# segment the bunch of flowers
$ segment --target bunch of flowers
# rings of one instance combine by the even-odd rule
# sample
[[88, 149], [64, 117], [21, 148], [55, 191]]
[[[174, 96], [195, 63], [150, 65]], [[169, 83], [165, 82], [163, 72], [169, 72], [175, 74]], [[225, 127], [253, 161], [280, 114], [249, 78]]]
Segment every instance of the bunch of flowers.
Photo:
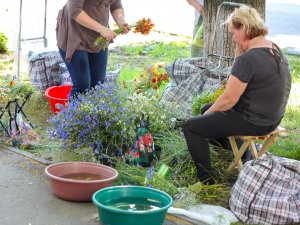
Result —
[[144, 19], [142, 19], [136, 22], [134, 26], [131, 26], [135, 28], [133, 32], [136, 33], [140, 33], [144, 35], [148, 35], [153, 27], [154, 27], [154, 25], [151, 20], [151, 19], [147, 18], [149, 19], [142, 18]]
[[105, 82], [107, 83], [97, 85], [96, 87], [87, 93], [78, 95], [76, 99], [72, 99], [69, 103], [67, 108], [63, 108], [59, 114], [49, 119], [51, 125], [50, 132], [50, 137], [54, 137], [65, 142], [67, 148], [92, 148], [95, 154], [106, 154], [112, 148], [119, 149], [124, 145], [128, 145], [135, 138], [135, 116], [124, 104], [127, 98], [124, 93], [120, 91], [120, 87], [116, 83]]
[[[143, 18], [135, 23], [136, 24], [129, 26], [132, 28], [134, 28], [133, 32], [136, 33], [140, 33], [144, 35], [148, 35], [154, 26], [154, 25], [151, 20], [151, 19], [148, 18], [148, 19]], [[95, 42], [95, 45], [101, 47], [99, 48], [104, 49], [108, 46], [109, 42], [103, 37], [101, 36], [97, 38]], [[120, 35], [124, 33], [124, 29], [122, 28], [112, 30], [118, 35]]]
[[134, 93], [129, 97], [130, 101], [127, 102], [128, 108], [132, 113], [136, 115], [137, 118], [141, 118], [143, 116], [147, 119], [149, 116], [149, 130], [153, 137], [162, 136], [166, 133], [175, 128], [176, 123], [175, 118], [183, 118], [183, 114], [180, 106], [170, 102], [165, 102], [163, 103], [159, 101], [159, 99], [154, 96], [146, 95], [149, 93], [147, 92], [143, 93]]
[[138, 93], [150, 89], [154, 89], [158, 92], [160, 86], [169, 82], [170, 78], [167, 73], [164, 66], [160, 64], [155, 65], [151, 66], [141, 73], [138, 78], [134, 79], [134, 83], [135, 89]]

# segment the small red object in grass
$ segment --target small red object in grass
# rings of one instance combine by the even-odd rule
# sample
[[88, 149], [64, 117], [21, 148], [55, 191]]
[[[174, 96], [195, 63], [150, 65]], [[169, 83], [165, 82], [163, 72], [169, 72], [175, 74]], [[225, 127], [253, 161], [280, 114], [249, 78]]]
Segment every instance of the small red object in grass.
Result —
[[71, 85], [65, 85], [61, 86], [52, 86], [48, 88], [45, 92], [45, 96], [48, 98], [50, 106], [54, 114], [60, 112], [60, 110], [58, 106], [60, 104], [66, 107], [66, 106], [68, 102], [69, 95], [72, 87]]

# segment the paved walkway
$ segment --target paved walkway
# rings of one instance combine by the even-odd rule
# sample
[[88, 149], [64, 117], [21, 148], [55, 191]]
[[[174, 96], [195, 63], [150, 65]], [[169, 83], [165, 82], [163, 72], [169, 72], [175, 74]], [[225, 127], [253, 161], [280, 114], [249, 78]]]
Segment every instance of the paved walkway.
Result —
[[[97, 220], [98, 216], [96, 208], [92, 203], [77, 203], [60, 200], [52, 194], [47, 178], [44, 174], [45, 164], [29, 158], [30, 155], [25, 156], [12, 151], [5, 148], [0, 146], [0, 194], [1, 198], [0, 203], [0, 224], [3, 225], [100, 225]], [[193, 223], [168, 215], [164, 225], [193, 225]]]

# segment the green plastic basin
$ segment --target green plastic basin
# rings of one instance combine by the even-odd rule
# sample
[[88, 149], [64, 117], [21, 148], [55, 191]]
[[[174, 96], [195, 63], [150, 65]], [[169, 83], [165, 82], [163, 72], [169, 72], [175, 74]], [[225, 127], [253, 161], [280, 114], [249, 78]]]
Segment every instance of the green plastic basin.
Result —
[[94, 193], [92, 200], [98, 210], [99, 218], [103, 225], [163, 225], [168, 208], [172, 205], [173, 201], [171, 197], [166, 193], [156, 189], [139, 186], [114, 186], [112, 187], [104, 188]]

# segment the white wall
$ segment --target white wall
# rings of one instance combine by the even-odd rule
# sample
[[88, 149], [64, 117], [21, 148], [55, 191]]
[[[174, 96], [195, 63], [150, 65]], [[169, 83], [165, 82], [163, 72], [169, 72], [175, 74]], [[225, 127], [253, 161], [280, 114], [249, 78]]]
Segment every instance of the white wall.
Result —
[[[151, 18], [155, 25], [155, 29], [169, 33], [182, 34], [191, 36], [193, 27], [194, 13], [192, 7], [187, 4], [186, 0], [153, 0], [149, 1], [133, 0], [121, 0], [125, 9], [126, 18], [129, 23], [133, 23], [142, 18]], [[42, 37], [43, 33], [44, 0], [23, 0], [22, 21], [22, 38]], [[15, 51], [18, 33], [19, 16], [19, 6], [20, 0], [0, 0], [0, 32], [4, 32], [9, 38], [9, 47]], [[47, 21], [47, 36], [50, 48], [56, 47], [55, 34], [55, 28], [57, 12], [64, 4], [67, 0], [48, 0]]]
[[126, 17], [129, 22], [134, 22], [144, 17], [147, 18], [151, 18], [154, 24], [156, 25], [154, 29], [170, 33], [190, 35], [191, 37], [192, 33], [194, 20], [194, 11], [192, 7], [184, 0], [153, 0], [149, 1], [133, 0], [122, 0], [123, 5], [126, 13]]
[[[194, 19], [194, 9], [184, 0], [122, 0], [126, 16], [128, 22], [132, 23], [144, 17], [147, 18], [151, 18], [155, 25], [154, 29], [169, 33], [182, 34], [191, 36], [192, 34]], [[28, 38], [43, 36], [43, 22], [44, 0], [23, 0], [22, 33], [22, 38]], [[0, 32], [4, 32], [9, 37], [9, 46], [11, 50], [15, 50], [17, 41], [19, 19], [18, 17], [20, 0], [0, 0]], [[66, 0], [48, 0], [47, 23], [47, 36], [50, 48], [56, 48], [55, 31], [56, 18], [58, 10], [63, 6]], [[267, 0], [267, 3], [292, 3], [300, 4], [300, 0]], [[286, 44], [295, 46], [297, 41], [285, 41]], [[299, 38], [297, 35], [295, 40]], [[28, 46], [29, 49], [32, 46]]]

